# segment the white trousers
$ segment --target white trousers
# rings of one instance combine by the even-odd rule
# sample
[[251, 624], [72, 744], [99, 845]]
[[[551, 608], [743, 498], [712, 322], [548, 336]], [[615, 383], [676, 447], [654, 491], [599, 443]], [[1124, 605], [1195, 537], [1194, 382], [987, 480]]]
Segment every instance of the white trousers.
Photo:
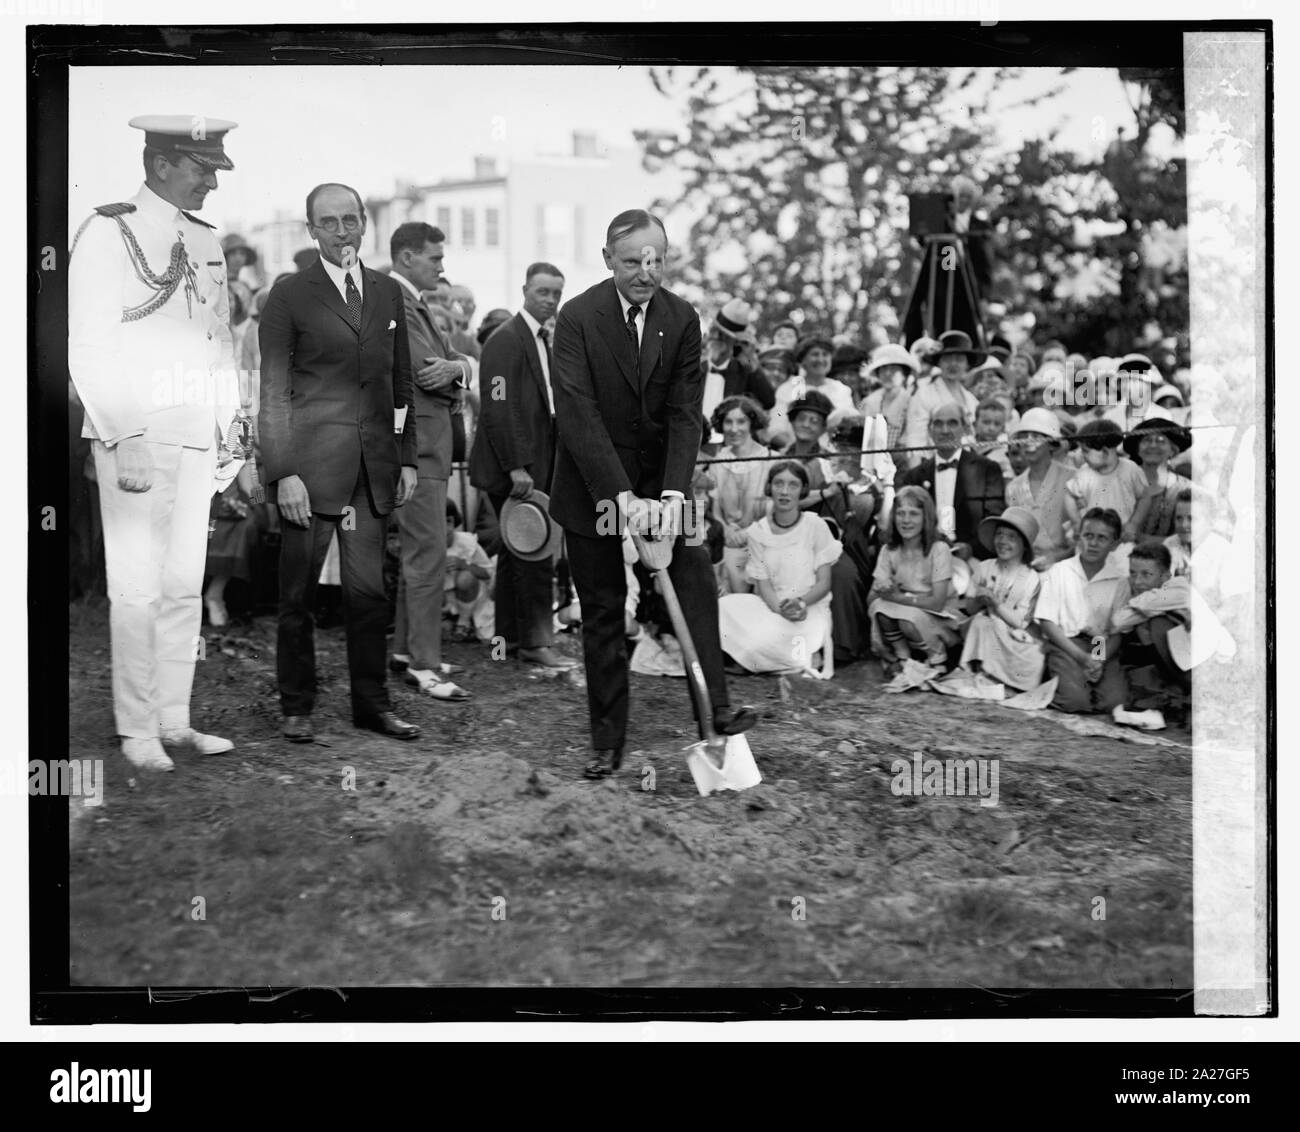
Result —
[[92, 443], [100, 494], [110, 614], [114, 708], [118, 734], [133, 738], [157, 738], [161, 728], [189, 727], [189, 706], [196, 658], [202, 653], [201, 592], [207, 549], [209, 513], [216, 456], [215, 444], [206, 451], [174, 445], [148, 444], [155, 466], [149, 492], [129, 493], [118, 488], [115, 455], [98, 439]]

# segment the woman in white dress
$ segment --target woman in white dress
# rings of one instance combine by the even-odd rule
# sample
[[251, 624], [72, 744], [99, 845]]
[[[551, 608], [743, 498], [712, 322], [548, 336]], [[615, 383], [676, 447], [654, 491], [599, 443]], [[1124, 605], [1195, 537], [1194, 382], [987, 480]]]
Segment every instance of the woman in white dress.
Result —
[[713, 429], [723, 433], [725, 448], [722, 454], [747, 458], [742, 461], [717, 463], [711, 466], [716, 485], [713, 504], [713, 516], [722, 525], [724, 540], [722, 575], [728, 590], [733, 593], [746, 593], [751, 588], [745, 574], [748, 552], [747, 529], [767, 511], [767, 500], [764, 494], [770, 465], [768, 461], [754, 458], [775, 453], [756, 439], [756, 434], [767, 425], [767, 415], [758, 403], [747, 396], [737, 395], [723, 400], [714, 411], [711, 421]]
[[772, 466], [766, 488], [772, 500], [772, 513], [749, 527], [749, 557], [747, 573], [758, 591], [751, 594], [729, 594], [719, 599], [719, 623], [722, 648], [736, 663], [751, 672], [767, 673], [811, 671], [814, 655], [830, 645], [831, 569], [843, 550], [822, 518], [799, 507], [811, 488], [807, 470], [797, 461], [781, 461]]

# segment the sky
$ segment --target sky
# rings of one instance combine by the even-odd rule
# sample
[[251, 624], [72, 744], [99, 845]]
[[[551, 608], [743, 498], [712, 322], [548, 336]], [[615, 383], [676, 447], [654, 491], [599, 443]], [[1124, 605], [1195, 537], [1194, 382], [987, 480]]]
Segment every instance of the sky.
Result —
[[[363, 66], [336, 65], [327, 67], [120, 67], [73, 68], [69, 86], [70, 231], [98, 204], [130, 196], [140, 184], [143, 135], [126, 124], [140, 114], [179, 114], [231, 119], [239, 123], [225, 141], [236, 170], [218, 175], [219, 188], [206, 202], [202, 217], [223, 232], [273, 218], [277, 208], [299, 216], [307, 189], [322, 181], [354, 184], [364, 195], [387, 195], [399, 180], [425, 183], [471, 176], [475, 154], [509, 158], [570, 151], [572, 131], [593, 130], [606, 146], [632, 148], [634, 128], [685, 129], [682, 102], [658, 94], [643, 67]], [[1015, 148], [1023, 137], [1062, 127], [1061, 144], [1087, 152], [1112, 133], [1111, 123], [1133, 120], [1114, 70], [1078, 71], [1065, 79], [1069, 90], [1048, 105], [998, 114], [1001, 144]], [[1051, 85], [1056, 71], [1031, 72], [1001, 97], [1007, 104]], [[648, 197], [658, 187], [647, 173]]]

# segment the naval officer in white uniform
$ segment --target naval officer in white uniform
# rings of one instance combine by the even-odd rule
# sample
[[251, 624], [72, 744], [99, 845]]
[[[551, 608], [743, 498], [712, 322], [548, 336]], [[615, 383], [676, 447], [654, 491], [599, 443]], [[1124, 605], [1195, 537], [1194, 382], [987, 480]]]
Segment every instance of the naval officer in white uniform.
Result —
[[232, 749], [230, 740], [193, 731], [188, 714], [195, 663], [201, 647], [201, 590], [207, 545], [209, 508], [221, 441], [240, 405], [229, 320], [225, 257], [211, 226], [192, 215], [217, 186], [216, 171], [233, 169], [222, 141], [235, 122], [186, 116], [133, 117], [129, 125], [145, 131], [145, 182], [129, 201], [99, 206], [78, 231], [69, 263], [69, 371], [86, 413], [83, 435], [91, 439], [100, 492], [111, 624], [113, 705], [124, 756], [135, 766], [152, 770], [172, 770], [168, 749], [218, 755]]

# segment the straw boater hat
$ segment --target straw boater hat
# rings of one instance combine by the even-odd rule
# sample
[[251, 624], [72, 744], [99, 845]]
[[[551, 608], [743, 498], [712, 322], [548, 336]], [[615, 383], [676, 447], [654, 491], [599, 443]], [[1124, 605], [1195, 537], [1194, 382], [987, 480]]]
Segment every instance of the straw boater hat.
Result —
[[753, 317], [752, 307], [742, 299], [732, 298], [725, 303], [714, 320], [713, 329], [729, 339], [752, 343], [757, 341], [750, 328]]
[[1027, 548], [1032, 548], [1039, 532], [1039, 525], [1032, 512], [1025, 508], [1013, 506], [1006, 509], [1001, 515], [985, 517], [979, 524], [978, 532], [981, 543], [991, 552], [994, 548], [994, 538], [997, 526], [1002, 525], [1011, 527], [1024, 539]]
[[499, 526], [502, 539], [509, 551], [523, 561], [538, 561], [555, 556], [563, 531], [549, 514], [549, 495], [534, 488], [524, 499], [509, 498], [503, 505], [499, 519]]
[[1174, 420], [1167, 411], [1158, 407], [1152, 407], [1141, 421], [1134, 425], [1129, 434], [1123, 441], [1123, 446], [1127, 456], [1139, 463], [1139, 451], [1142, 438], [1147, 433], [1158, 432], [1166, 436], [1179, 454], [1188, 449], [1193, 444], [1190, 432]]

